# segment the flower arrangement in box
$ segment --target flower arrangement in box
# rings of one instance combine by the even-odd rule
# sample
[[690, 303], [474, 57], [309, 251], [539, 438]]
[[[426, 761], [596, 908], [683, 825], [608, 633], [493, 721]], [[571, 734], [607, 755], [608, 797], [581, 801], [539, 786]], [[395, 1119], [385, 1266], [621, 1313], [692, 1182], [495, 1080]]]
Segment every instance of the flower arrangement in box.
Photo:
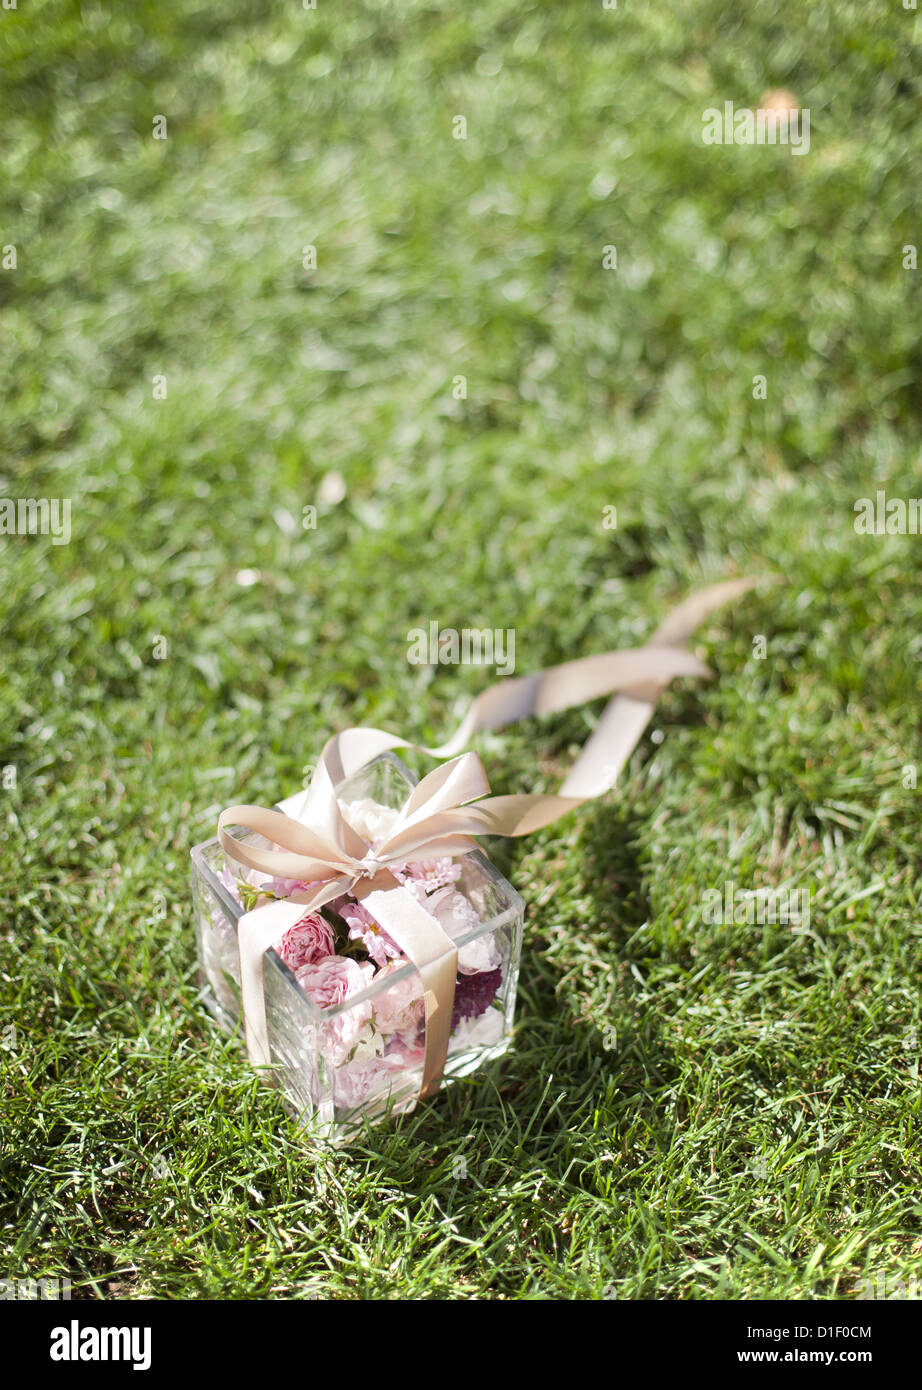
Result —
[[[296, 878], [271, 875], [226, 859], [216, 838], [193, 850], [200, 975], [207, 1004], [224, 1027], [233, 1031], [242, 1020], [237, 924], [247, 912], [283, 904], [294, 920], [280, 919], [280, 934], [266, 956], [265, 983], [273, 1005], [268, 1011], [272, 1062], [281, 1085], [304, 1121], [334, 1140], [343, 1138], [364, 1118], [409, 1108], [419, 1093], [424, 1053], [425, 1013], [421, 977], [406, 955], [364, 904], [349, 891], [316, 909], [300, 904], [312, 885]], [[512, 1028], [523, 915], [522, 899], [479, 851], [390, 866], [394, 876], [458, 945], [458, 962], [445, 1079], [465, 1075], [506, 1049]], [[397, 816], [396, 804], [415, 784], [405, 766], [389, 752], [371, 763], [338, 793], [344, 816], [372, 853]], [[296, 812], [300, 793], [282, 805]]]

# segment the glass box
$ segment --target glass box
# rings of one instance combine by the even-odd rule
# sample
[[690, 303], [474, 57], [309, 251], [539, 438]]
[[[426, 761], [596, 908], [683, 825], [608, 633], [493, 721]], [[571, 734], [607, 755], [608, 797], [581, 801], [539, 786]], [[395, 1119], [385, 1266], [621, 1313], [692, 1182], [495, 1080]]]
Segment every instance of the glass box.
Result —
[[[420, 1089], [425, 1032], [419, 974], [362, 908], [344, 898], [302, 923], [264, 954], [267, 1025], [274, 1081], [281, 1086], [292, 1109], [312, 1132], [338, 1143], [363, 1124], [410, 1108]], [[523, 900], [479, 849], [467, 855], [408, 867], [405, 882], [459, 946], [459, 966], [451, 1035], [442, 1084], [470, 1073], [506, 1049], [512, 1029], [524, 910]], [[218, 839], [214, 838], [192, 849], [194, 902], [200, 976], [204, 1000], [221, 1027], [243, 1037], [236, 925], [248, 905], [287, 896], [292, 884], [227, 863]], [[416, 781], [397, 757], [387, 752], [336, 788], [337, 798], [354, 827], [370, 840], [369, 829], [403, 804]], [[233, 833], [256, 843], [269, 844], [255, 833], [239, 829]]]

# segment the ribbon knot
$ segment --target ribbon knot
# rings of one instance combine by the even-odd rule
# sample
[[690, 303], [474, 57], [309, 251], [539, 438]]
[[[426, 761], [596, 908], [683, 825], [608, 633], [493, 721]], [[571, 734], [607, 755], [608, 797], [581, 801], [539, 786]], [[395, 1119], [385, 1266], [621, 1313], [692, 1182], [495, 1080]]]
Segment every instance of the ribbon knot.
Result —
[[358, 878], [373, 880], [381, 870], [387, 867], [385, 862], [376, 858], [372, 852], [369, 852], [363, 859], [356, 864], [356, 873]]

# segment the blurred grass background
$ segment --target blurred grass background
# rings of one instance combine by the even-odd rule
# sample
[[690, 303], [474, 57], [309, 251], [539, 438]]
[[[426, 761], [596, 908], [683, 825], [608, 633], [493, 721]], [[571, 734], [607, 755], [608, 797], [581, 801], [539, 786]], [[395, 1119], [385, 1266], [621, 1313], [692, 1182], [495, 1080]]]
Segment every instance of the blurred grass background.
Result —
[[[16, 246], [16, 270], [1, 270], [0, 497], [71, 497], [74, 538], [0, 537], [0, 765], [16, 768], [16, 786], [0, 791], [3, 1277], [68, 1274], [77, 1296], [854, 1297], [868, 1279], [911, 1280], [920, 1263], [918, 797], [904, 770], [919, 759], [920, 537], [855, 535], [857, 497], [919, 495], [919, 271], [904, 269], [904, 246], [920, 243], [919, 16], [892, 3], [671, 4], [364, 3], [85, 4], [26, 0], [0, 16], [4, 166], [0, 179], [0, 246]], [[670, 691], [617, 796], [495, 857], [529, 901], [518, 1038], [504, 1061], [353, 1150], [330, 1157], [308, 1146], [198, 1005], [186, 863], [223, 804], [290, 792], [332, 728], [366, 722], [429, 741], [444, 735], [487, 672], [409, 667], [405, 634], [416, 625], [515, 628], [518, 671], [643, 640], [670, 603], [696, 585], [747, 571], [786, 578], [708, 624], [699, 647], [718, 679]], [[496, 790], [552, 788], [589, 732], [597, 706], [480, 742]], [[811, 111], [811, 151], [702, 145], [701, 112], [726, 101], [753, 108], [776, 87]], [[730, 878], [741, 887], [796, 885], [814, 893], [810, 935], [704, 924], [699, 895]]]

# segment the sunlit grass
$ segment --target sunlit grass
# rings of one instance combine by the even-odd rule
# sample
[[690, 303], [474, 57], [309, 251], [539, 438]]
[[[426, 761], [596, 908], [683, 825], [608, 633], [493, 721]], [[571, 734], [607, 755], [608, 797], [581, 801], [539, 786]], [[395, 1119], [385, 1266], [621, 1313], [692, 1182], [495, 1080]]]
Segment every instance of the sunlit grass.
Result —
[[[903, 246], [919, 241], [918, 18], [891, 5], [719, 5], [418, 4], [92, 6], [54, 0], [1, 15], [5, 177], [0, 193], [0, 244], [17, 246], [17, 269], [0, 272], [4, 374], [0, 416], [0, 496], [71, 497], [73, 540], [0, 536], [0, 767], [16, 770], [0, 794], [3, 1277], [69, 1275], [76, 1296], [852, 1298], [864, 1278], [911, 1279], [920, 1248], [918, 796], [907, 769], [920, 761], [921, 537], [855, 535], [856, 498], [918, 495], [918, 273], [903, 269]], [[785, 578], [710, 621], [698, 647], [717, 679], [670, 690], [617, 795], [523, 843], [490, 847], [529, 904], [516, 1044], [501, 1062], [335, 1156], [307, 1143], [197, 1001], [187, 855], [231, 800], [270, 801], [292, 790], [331, 729], [366, 722], [432, 743], [492, 676], [471, 667], [430, 672], [406, 663], [408, 629], [424, 624], [516, 629], [517, 672], [644, 639], [670, 604], [698, 584], [749, 571]], [[702, 109], [787, 86], [813, 114], [811, 153], [700, 144]], [[551, 789], [587, 735], [596, 706], [482, 741], [496, 790]], [[812, 890], [811, 932], [707, 925], [700, 895], [731, 880], [742, 888], [791, 884]]]

